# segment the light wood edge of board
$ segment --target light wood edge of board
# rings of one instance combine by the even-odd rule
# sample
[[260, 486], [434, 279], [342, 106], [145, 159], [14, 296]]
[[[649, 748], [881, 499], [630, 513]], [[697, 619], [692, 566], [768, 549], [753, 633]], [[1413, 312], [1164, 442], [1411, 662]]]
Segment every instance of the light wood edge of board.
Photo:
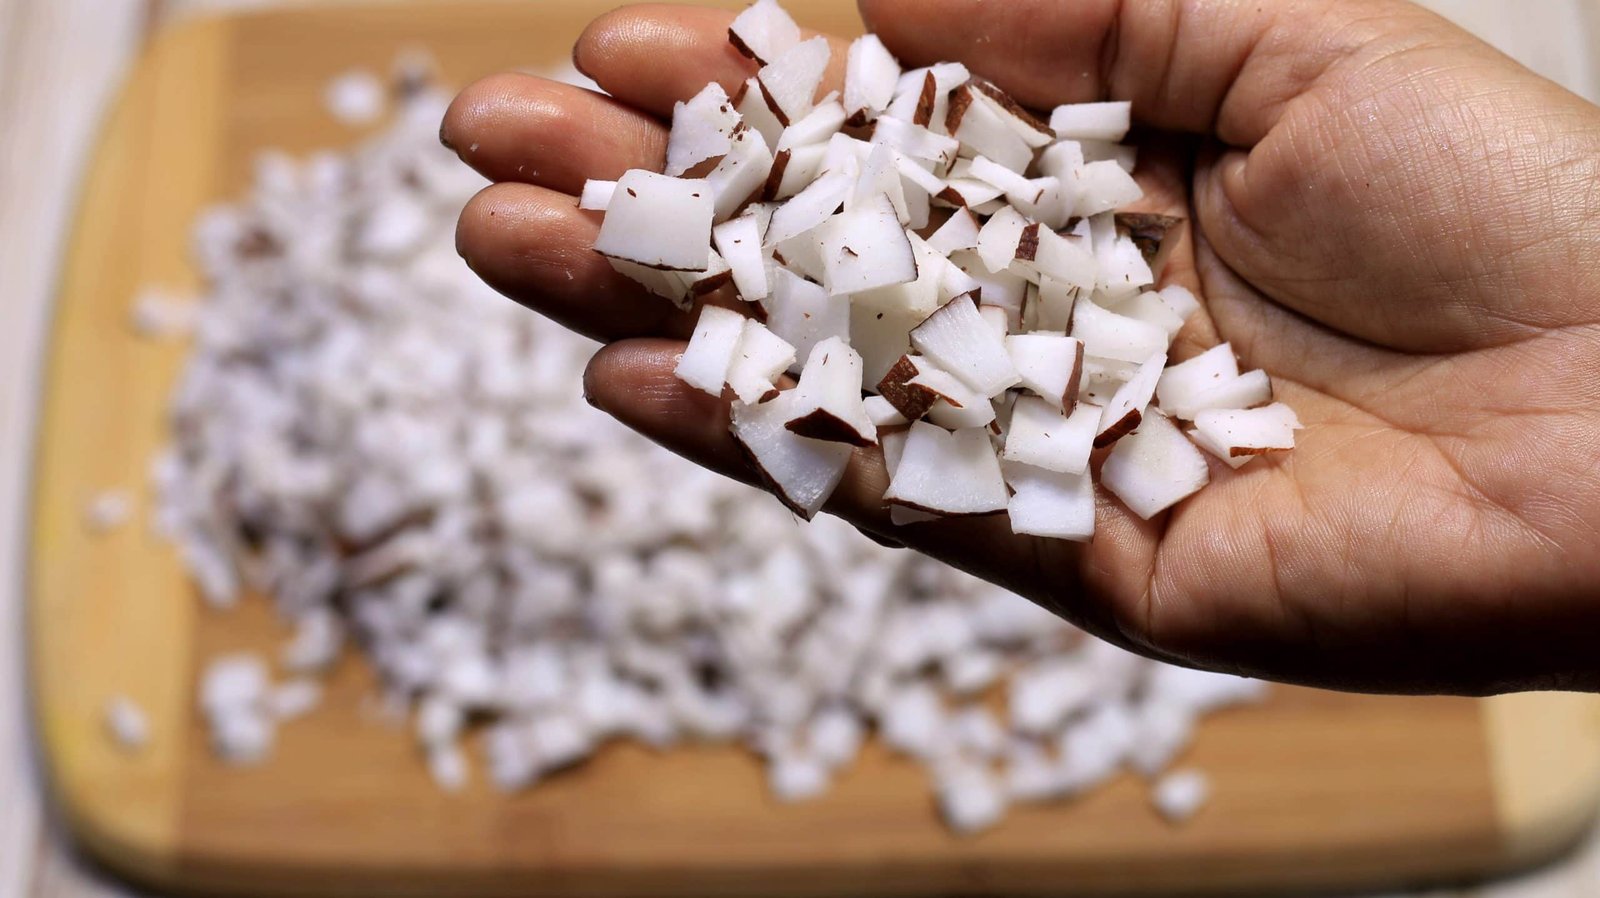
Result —
[[1600, 695], [1550, 692], [1495, 696], [1483, 699], [1483, 715], [1498, 820], [1505, 837], [1506, 863], [1512, 867], [1526, 867], [1545, 861], [1567, 849], [1594, 824], [1600, 792]]
[[[73, 589], [77, 576], [59, 572], [106, 562], [99, 552], [148, 557], [152, 567], [178, 568], [175, 553], [153, 549], [162, 541], [146, 525], [133, 524], [97, 538], [94, 557], [84, 550], [80, 480], [93, 475], [76, 472], [66, 443], [76, 434], [61, 417], [64, 404], [58, 395], [73, 379], [62, 363], [64, 347], [85, 327], [77, 316], [88, 306], [86, 293], [105, 286], [108, 278], [131, 293], [145, 277], [171, 282], [186, 272], [187, 230], [171, 236], [159, 265], [110, 275], [94, 274], [116, 266], [85, 265], [87, 258], [126, 238], [108, 236], [128, 222], [118, 211], [130, 198], [102, 188], [129, 166], [141, 164], [154, 141], [180, 141], [217, 120], [232, 19], [208, 14], [160, 28], [146, 43], [108, 110], [81, 181], [71, 240], [64, 258], [49, 339], [44, 402], [32, 460], [35, 478], [26, 579], [30, 647], [27, 664], [34, 696], [33, 715], [49, 797], [77, 844], [117, 873], [151, 885], [178, 884], [181, 862], [182, 779], [191, 720], [193, 665], [186, 642], [161, 638], [175, 627], [192, 629], [197, 600], [187, 589], [161, 605], [130, 608], [125, 596], [102, 590]], [[148, 723], [148, 743], [136, 751], [117, 745], [109, 732], [104, 709], [111, 695], [133, 699]], [[179, 156], [198, 165], [180, 176], [144, 186], [149, 190], [209, 191], [210, 160], [194, 158], [208, 142], [194, 141], [194, 149]], [[138, 645], [129, 662], [105, 667], [78, 663], [86, 654], [102, 650], [108, 640]], [[160, 127], [174, 120], [193, 125], [182, 133], [156, 135]], [[178, 95], [184, 107], [161, 99], [185, 83]], [[141, 472], [148, 459], [142, 452], [129, 465]], [[76, 622], [62, 628], [64, 613]]]

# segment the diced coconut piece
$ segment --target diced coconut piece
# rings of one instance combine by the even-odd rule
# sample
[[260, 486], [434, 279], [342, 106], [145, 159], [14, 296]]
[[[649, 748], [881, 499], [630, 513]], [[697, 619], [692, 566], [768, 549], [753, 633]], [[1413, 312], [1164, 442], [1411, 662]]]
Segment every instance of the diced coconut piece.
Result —
[[727, 385], [743, 403], [754, 404], [775, 394], [777, 381], [796, 359], [796, 349], [757, 320], [749, 319], [744, 322], [741, 338], [730, 365], [727, 377]]
[[1062, 334], [1032, 333], [1011, 335], [1006, 338], [1006, 348], [1021, 378], [1021, 385], [1041, 397], [1058, 409], [1070, 409], [1076, 401], [1081, 384], [1084, 354], [1083, 341]]
[[820, 173], [846, 172], [854, 179], [859, 178], [862, 167], [867, 161], [875, 144], [859, 140], [845, 133], [838, 133], [827, 142], [827, 150], [820, 168]]
[[766, 325], [771, 331], [793, 346], [800, 357], [808, 356], [814, 346], [830, 337], [849, 338], [850, 304], [848, 296], [830, 296], [825, 288], [778, 267], [769, 297], [762, 303], [768, 314]]
[[850, 461], [853, 450], [849, 445], [801, 437], [787, 429], [786, 423], [795, 418], [796, 398], [791, 390], [769, 401], [754, 405], [736, 404], [732, 411], [731, 432], [749, 455], [765, 481], [778, 497], [797, 514], [808, 520], [815, 516], [838, 485]]
[[714, 194], [705, 181], [674, 178], [643, 170], [630, 170], [620, 179], [595, 243], [595, 250], [609, 257], [657, 269], [684, 271], [702, 271], [706, 262], [715, 210]]
[[[1101, 231], [1097, 230], [1094, 251], [1097, 268], [1097, 286], [1109, 304], [1127, 300], [1154, 282], [1155, 278], [1136, 246], [1129, 238], [1112, 234], [1108, 226], [1105, 231], [1110, 242], [1099, 241]], [[1096, 217], [1096, 222], [1109, 219], [1109, 214]]]
[[1005, 194], [1001, 189], [976, 178], [957, 178], [953, 177], [946, 180], [944, 188], [934, 196], [948, 205], [975, 210]]
[[142, 709], [126, 696], [116, 695], [106, 701], [103, 711], [105, 726], [119, 748], [129, 752], [138, 752], [145, 748], [150, 740], [150, 726], [148, 718]]
[[[886, 472], [892, 480], [902, 455], [907, 437], [906, 430], [881, 431], [879, 438], [884, 457]], [[938, 515], [924, 512], [892, 504], [889, 508], [891, 523], [897, 527], [940, 519]]]
[[776, 268], [781, 267], [819, 284], [823, 279], [824, 271], [821, 246], [817, 228], [773, 246], [770, 255], [772, 265], [768, 272], [769, 287], [777, 281]]
[[979, 314], [986, 324], [995, 332], [996, 336], [1004, 340], [1009, 333], [1012, 326], [1010, 316], [1012, 311], [1003, 307], [987, 305], [979, 305]]
[[799, 193], [817, 179], [830, 147], [824, 143], [779, 151], [776, 155], [762, 194], [769, 200], [786, 200]]
[[946, 256], [959, 250], [973, 249], [977, 247], [980, 233], [980, 226], [976, 218], [968, 209], [961, 208], [956, 210], [944, 224], [929, 237], [928, 244], [936, 251]]
[[665, 271], [622, 259], [608, 258], [607, 261], [614, 270], [644, 287], [652, 293], [672, 301], [682, 309], [692, 308], [692, 302], [689, 298], [687, 285], [677, 272]]
[[969, 429], [952, 432], [921, 421], [912, 424], [894, 477], [884, 498], [893, 504], [946, 515], [971, 515], [997, 512], [1005, 509], [1009, 496], [987, 429]]
[[585, 184], [580, 199], [579, 208], [583, 210], [604, 212], [608, 210], [610, 202], [617, 186], [617, 181], [589, 180]]
[[1239, 369], [1230, 343], [1223, 343], [1206, 351], [1195, 357], [1166, 369], [1158, 383], [1157, 394], [1160, 406], [1170, 413], [1201, 395], [1238, 377]]
[[862, 401], [868, 417], [875, 427], [882, 428], [906, 425], [910, 422], [904, 415], [900, 413], [890, 401], [882, 396], [875, 395], [867, 397]]
[[894, 156], [897, 169], [903, 178], [910, 183], [909, 187], [913, 186], [930, 195], [935, 195], [942, 191], [945, 185], [944, 180], [935, 175], [926, 167], [935, 164], [924, 160], [919, 161], [895, 149]]
[[1185, 321], [1197, 312], [1201, 306], [1199, 300], [1187, 289], [1179, 285], [1170, 285], [1161, 289], [1158, 293], [1164, 303], [1178, 316]]
[[1203, 456], [1169, 419], [1157, 412], [1146, 416], [1136, 431], [1118, 442], [1107, 458], [1101, 472], [1101, 485], [1116, 496], [1139, 517], [1147, 519], [1194, 494], [1209, 482], [1209, 469]]
[[675, 370], [675, 375], [689, 385], [717, 397], [722, 395], [734, 354], [740, 344], [746, 319], [737, 313], [723, 308], [708, 305], [703, 308], [692, 336]]
[[1016, 210], [1008, 206], [997, 213], [984, 224], [978, 235], [977, 254], [990, 274], [1006, 270], [1016, 260], [1023, 235], [1031, 226], [1026, 218]]
[[[951, 254], [950, 262], [966, 276], [965, 280], [975, 284], [978, 291], [977, 299], [986, 304], [1021, 308], [1027, 292], [1027, 281], [1021, 276], [1010, 271], [989, 272], [984, 264], [975, 253], [963, 251]], [[952, 290], [952, 298], [962, 292], [970, 291], [974, 287], [966, 286], [964, 290], [959, 292]]]
[[[976, 301], [981, 300], [985, 284], [969, 273], [963, 265], [959, 265], [949, 259], [945, 259], [939, 271], [936, 296], [938, 306], [960, 296], [969, 296]], [[1004, 278], [1008, 276], [1009, 272], [1003, 272], [992, 276], [983, 270], [983, 264], [972, 254], [966, 254], [964, 261], [985, 277]], [[990, 290], [991, 294], [1002, 295], [1002, 300], [1007, 293], [1003, 290]], [[1005, 305], [1004, 301], [993, 304]]]
[[884, 399], [909, 420], [916, 420], [925, 416], [940, 400], [951, 400], [956, 407], [964, 407], [970, 399], [983, 399], [951, 375], [921, 356], [907, 355], [898, 360], [878, 383], [877, 390]]
[[1180, 217], [1153, 213], [1118, 212], [1114, 216], [1114, 222], [1117, 233], [1132, 240], [1151, 270], [1159, 274], [1182, 235], [1186, 220]]
[[765, 185], [770, 175], [774, 160], [767, 143], [760, 131], [742, 126], [733, 134], [729, 151], [705, 180], [715, 194], [715, 221], [724, 221], [733, 215]]
[[805, 437], [860, 446], [875, 445], [877, 438], [876, 427], [869, 417], [862, 398], [862, 357], [838, 337], [832, 337], [817, 344], [812, 350], [803, 368], [798, 387], [793, 391], [792, 418], [785, 423], [790, 431]]
[[1014, 171], [1025, 171], [1032, 161], [1033, 150], [992, 105], [976, 99], [978, 92], [969, 84], [958, 88], [950, 97], [945, 122], [945, 131], [957, 139], [971, 152], [988, 158]]
[[1064, 182], [1076, 183], [1080, 171], [1085, 162], [1081, 144], [1072, 140], [1064, 140], [1051, 145], [1040, 154], [1037, 164], [1038, 171], [1043, 175], [1056, 177]]
[[1083, 542], [1091, 541], [1095, 530], [1095, 498], [1092, 477], [1087, 471], [1079, 473], [1063, 473], [1009, 462], [1004, 465], [1005, 480], [1014, 492], [1008, 504], [1009, 519], [1014, 533]]
[[887, 49], [876, 35], [868, 34], [853, 42], [848, 52], [843, 103], [851, 126], [858, 127], [876, 119], [891, 103], [901, 72], [900, 63]]
[[992, 83], [979, 79], [973, 79], [970, 83], [975, 90], [979, 101], [989, 106], [1033, 149], [1043, 148], [1056, 140], [1057, 136], [1047, 123], [1021, 105], [1016, 100]]
[[1081, 216], [1095, 215], [1128, 205], [1144, 196], [1142, 189], [1128, 172], [1112, 161], [1087, 162], [1079, 172], [1075, 214]]
[[1096, 448], [1107, 446], [1119, 440], [1139, 427], [1153, 398], [1166, 361], [1166, 354], [1162, 352], [1141, 364], [1136, 374], [1120, 388], [1103, 411], [1095, 441]]
[[1031, 195], [1031, 181], [1018, 171], [980, 155], [973, 160], [969, 170], [970, 176], [990, 184], [1006, 194], [1015, 194], [1019, 196]]
[[1105, 141], [1114, 142], [1121, 141], [1126, 135], [1131, 126], [1131, 102], [1094, 102], [1062, 105], [1056, 108], [1051, 115], [1050, 128], [1060, 139]]
[[758, 0], [734, 19], [729, 28], [729, 40], [738, 51], [762, 65], [775, 60], [801, 42], [801, 32], [797, 24], [776, 0]]
[[819, 36], [791, 47], [761, 69], [757, 76], [758, 85], [767, 104], [780, 124], [786, 127], [802, 119], [813, 109], [817, 91], [820, 86], [831, 56], [831, 50], [827, 38]]
[[846, 211], [851, 211], [860, 204], [874, 200], [877, 196], [888, 196], [901, 224], [909, 222], [904, 181], [898, 171], [896, 163], [898, 152], [886, 145], [874, 145], [866, 160], [862, 163], [851, 196], [846, 205]]
[[1272, 401], [1273, 394], [1269, 377], [1262, 370], [1252, 370], [1174, 405], [1170, 412], [1175, 417], [1192, 421], [1200, 412], [1213, 409], [1246, 409]]
[[[901, 329], [900, 338], [908, 345], [907, 332], [941, 305], [940, 294], [941, 274], [949, 262], [913, 232], [907, 231], [907, 238], [911, 245], [918, 269], [917, 280], [858, 293], [852, 299], [853, 305], [866, 307], [875, 312], [890, 312], [884, 318], [895, 318], [908, 321]], [[852, 343], [865, 357], [866, 353], [852, 338]]]
[[758, 216], [751, 211], [739, 217], [715, 226], [712, 232], [716, 247], [730, 269], [735, 287], [740, 297], [749, 302], [761, 301], [768, 296], [769, 290]]
[[941, 133], [949, 133], [945, 127], [950, 101], [950, 93], [971, 79], [970, 71], [962, 63], [944, 62], [903, 76], [899, 88], [901, 94], [885, 115], [906, 118], [909, 110], [909, 120], [914, 124]]
[[1166, 351], [1168, 344], [1168, 336], [1165, 329], [1109, 311], [1086, 298], [1080, 298], [1074, 308], [1071, 334], [1084, 342], [1086, 355], [1129, 362], [1141, 363], [1153, 356]]
[[742, 121], [746, 126], [756, 129], [767, 142], [769, 147], [774, 146], [781, 140], [784, 126], [767, 105], [756, 77], [751, 77], [746, 81], [735, 104]]
[[704, 269], [698, 272], [671, 272], [673, 276], [684, 278], [690, 294], [696, 297], [704, 296], [722, 288], [732, 282], [732, 274], [730, 266], [714, 248], [708, 251], [708, 260]]
[[926, 128], [895, 118], [884, 116], [875, 121], [871, 142], [888, 144], [911, 158], [935, 163], [942, 167], [948, 167], [955, 160], [960, 149], [960, 143], [952, 138], [937, 134]]
[[845, 202], [854, 186], [854, 178], [850, 172], [837, 171], [824, 174], [780, 207], [774, 212], [765, 237], [765, 247], [773, 247], [814, 229], [829, 219]]
[[1216, 409], [1199, 412], [1194, 419], [1197, 442], [1221, 458], [1228, 460], [1244, 459], [1274, 451], [1287, 451], [1295, 448], [1294, 430], [1299, 422], [1287, 405], [1277, 404], [1251, 410], [1230, 410]]
[[955, 832], [962, 834], [973, 834], [989, 829], [999, 822], [1007, 808], [1007, 797], [988, 765], [962, 760], [953, 762], [941, 771], [936, 783], [936, 792], [942, 816]]
[[691, 100], [675, 104], [667, 152], [665, 175], [679, 177], [700, 163], [729, 153], [731, 136], [741, 119], [727, 94], [717, 82], [711, 82]]
[[1079, 288], [1041, 275], [1036, 294], [1037, 308], [1029, 310], [1033, 316], [1032, 326], [1038, 330], [1068, 333], [1072, 327], [1076, 302], [1085, 291]]
[[780, 151], [827, 143], [843, 127], [845, 119], [844, 108], [836, 98], [829, 98], [820, 103], [802, 119], [786, 128], [776, 147]]
[[1042, 276], [1070, 286], [1091, 289], [1096, 283], [1098, 269], [1095, 256], [1046, 227], [1032, 224], [1030, 231], [1025, 233], [1023, 242], [1019, 244], [1017, 259], [1028, 264]]
[[1107, 141], [1085, 140], [1079, 141], [1085, 162], [1091, 162], [1109, 160], [1115, 162], [1127, 172], [1133, 173], [1136, 168], [1139, 149], [1135, 146], [1125, 145]]
[[1070, 187], [1054, 176], [1029, 179], [1027, 188], [1022, 193], [1007, 193], [1007, 199], [1024, 214], [1051, 229], [1063, 227], [1070, 221], [1077, 203], [1076, 186]]
[[1002, 456], [1005, 460], [1062, 473], [1078, 474], [1087, 471], [1102, 412], [1101, 408], [1082, 402], [1068, 416], [1039, 397], [1022, 396], [1017, 400], [1012, 411]]
[[1151, 801], [1164, 818], [1175, 824], [1186, 822], [1202, 809], [1210, 796], [1210, 780], [1204, 773], [1194, 770], [1181, 770], [1168, 774], [1158, 781], [1151, 793]]
[[917, 261], [906, 231], [888, 197], [881, 195], [833, 218], [820, 229], [825, 284], [830, 295], [841, 296], [914, 281], [918, 275]]
[[1176, 336], [1184, 326], [1184, 318], [1178, 314], [1164, 301], [1159, 293], [1152, 291], [1142, 291], [1116, 305], [1115, 309], [1116, 313], [1160, 327], [1167, 332], [1169, 339]]
[[957, 297], [936, 311], [910, 332], [912, 346], [972, 389], [987, 397], [995, 396], [1019, 383], [1021, 379], [1006, 350], [1004, 341], [984, 324], [976, 303], [965, 297]]

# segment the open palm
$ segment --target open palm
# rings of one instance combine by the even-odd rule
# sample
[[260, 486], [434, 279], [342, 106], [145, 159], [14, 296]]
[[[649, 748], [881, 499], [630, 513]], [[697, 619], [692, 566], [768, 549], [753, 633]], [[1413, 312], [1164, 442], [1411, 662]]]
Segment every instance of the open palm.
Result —
[[[1600, 110], [1527, 72], [1446, 22], [1398, 0], [1214, 3], [1180, 0], [863, 0], [866, 21], [909, 66], [956, 59], [1037, 108], [1108, 97], [1133, 101], [1147, 208], [1192, 220], [1164, 279], [1190, 287], [1206, 304], [1174, 346], [1175, 362], [1226, 339], [1248, 366], [1264, 368], [1307, 426], [1294, 453], [1232, 470], [1214, 463], [1210, 488], [1148, 523], [1102, 495], [1094, 543], [1082, 545], [1014, 536], [1003, 516], [893, 527], [881, 499], [887, 480], [878, 450], [860, 450], [828, 509], [881, 539], [906, 544], [1005, 585], [1122, 645], [1176, 662], [1354, 689], [1480, 691], [1531, 686], [1600, 687], [1588, 641], [1600, 614]], [[728, 433], [725, 405], [676, 381], [672, 372], [695, 317], [647, 294], [591, 251], [599, 218], [575, 207], [583, 181], [663, 165], [671, 107], [714, 79], [732, 90], [754, 71], [726, 42], [731, 13], [686, 7], [641, 5], [601, 17], [580, 38], [574, 58], [611, 98], [524, 75], [495, 76], [465, 91], [445, 118], [443, 139], [495, 182], [464, 211], [458, 240], [465, 259], [496, 289], [609, 345], [591, 362], [586, 388], [594, 404], [689, 458], [748, 481], [756, 477]]]

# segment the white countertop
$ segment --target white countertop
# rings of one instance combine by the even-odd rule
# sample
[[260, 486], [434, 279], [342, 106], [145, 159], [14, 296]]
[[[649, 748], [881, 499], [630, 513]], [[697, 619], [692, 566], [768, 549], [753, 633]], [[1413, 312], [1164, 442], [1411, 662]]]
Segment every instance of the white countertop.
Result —
[[[106, 105], [151, 26], [195, 10], [326, 0], [0, 0], [0, 898], [115, 896], [132, 894], [79, 864], [47, 818], [30, 753], [22, 666], [21, 585], [28, 475], [41, 348], [63, 240], [70, 222], [75, 187]], [[1428, 0], [1427, 4], [1451, 16], [1535, 70], [1592, 99], [1600, 99], [1600, 0]], [[1465, 890], [1428, 893], [1496, 898], [1585, 898], [1600, 893], [1600, 837], [1599, 833], [1585, 849], [1551, 868], [1511, 881]]]

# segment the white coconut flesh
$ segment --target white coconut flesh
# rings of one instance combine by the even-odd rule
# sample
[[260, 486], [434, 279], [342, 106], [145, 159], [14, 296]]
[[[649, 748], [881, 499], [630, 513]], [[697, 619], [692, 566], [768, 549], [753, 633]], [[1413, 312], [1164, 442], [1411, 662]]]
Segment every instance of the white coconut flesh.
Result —
[[694, 332], [675, 370], [675, 375], [684, 382], [711, 395], [720, 397], [726, 384], [730, 367], [744, 332], [745, 317], [733, 311], [714, 306], [707, 306], [702, 310]]
[[912, 424], [898, 464], [885, 498], [889, 502], [922, 511], [945, 515], [973, 515], [994, 513], [1005, 510], [1009, 497], [999, 462], [987, 433], [980, 429], [949, 431], [930, 423], [920, 421]]
[[727, 94], [718, 83], [712, 82], [692, 99], [675, 105], [668, 146], [665, 173], [676, 178], [703, 162], [724, 156], [730, 151], [732, 135], [740, 123], [740, 117]]
[[818, 37], [791, 47], [761, 69], [757, 76], [758, 86], [767, 105], [780, 124], [786, 127], [801, 120], [813, 110], [817, 91], [820, 86], [832, 53], [826, 38]]
[[735, 393], [740, 403], [753, 404], [772, 397], [777, 391], [776, 385], [783, 374], [797, 359], [796, 348], [756, 320], [745, 320], [740, 340], [730, 361], [727, 377], [727, 386]]
[[[1075, 103], [1037, 114], [958, 62], [906, 70], [873, 34], [850, 44], [842, 90], [821, 96], [832, 50], [824, 38], [807, 39], [776, 2], [761, 0], [733, 21], [729, 40], [760, 67], [733, 98], [714, 85], [675, 107], [666, 175], [642, 171], [587, 185], [580, 206], [606, 214], [596, 247], [623, 274], [686, 309], [717, 290], [756, 304], [754, 321], [707, 306], [680, 363], [679, 376], [696, 390], [733, 395], [737, 434], [783, 501], [808, 516], [822, 507], [852, 449], [897, 444], [886, 500], [898, 524], [932, 516], [1009, 513], [1016, 532], [1059, 539], [1091, 539], [1095, 504], [1090, 458], [1107, 452], [1098, 482], [1140, 517], [1169, 508], [1209, 482], [1205, 451], [1231, 466], [1293, 447], [1292, 412], [1276, 404], [1265, 372], [1240, 370], [1227, 344], [1188, 358], [1168, 354], [1201, 302], [1181, 285], [1161, 283], [1165, 262], [1183, 227], [1181, 218], [1126, 210], [1144, 196], [1134, 173], [1137, 148], [1121, 144], [1133, 121], [1129, 102]], [[799, 381], [785, 392], [785, 372]]]
[[805, 437], [866, 447], [877, 444], [877, 429], [865, 406], [862, 388], [862, 358], [839, 337], [830, 337], [816, 345], [810, 352], [797, 386], [793, 391], [792, 416], [785, 425], [790, 431]]
[[742, 53], [762, 65], [777, 59], [784, 53], [800, 43], [801, 33], [798, 25], [776, 0], [758, 0], [735, 18], [729, 29], [730, 42]]
[[752, 405], [739, 403], [734, 406], [731, 422], [731, 432], [745, 450], [764, 479], [782, 501], [798, 514], [808, 519], [818, 512], [839, 483], [854, 451], [847, 444], [804, 437], [792, 432], [787, 425], [796, 418], [799, 408], [798, 395], [790, 390], [769, 401]]
[[1081, 402], [1068, 415], [1039, 397], [1022, 396], [1014, 404], [1006, 433], [1004, 460], [1056, 472], [1079, 474], [1087, 471], [1102, 413], [1099, 407]]
[[850, 125], [860, 127], [876, 119], [893, 101], [895, 88], [902, 73], [899, 62], [887, 49], [876, 35], [868, 34], [854, 41], [847, 54], [846, 82], [843, 103]]

